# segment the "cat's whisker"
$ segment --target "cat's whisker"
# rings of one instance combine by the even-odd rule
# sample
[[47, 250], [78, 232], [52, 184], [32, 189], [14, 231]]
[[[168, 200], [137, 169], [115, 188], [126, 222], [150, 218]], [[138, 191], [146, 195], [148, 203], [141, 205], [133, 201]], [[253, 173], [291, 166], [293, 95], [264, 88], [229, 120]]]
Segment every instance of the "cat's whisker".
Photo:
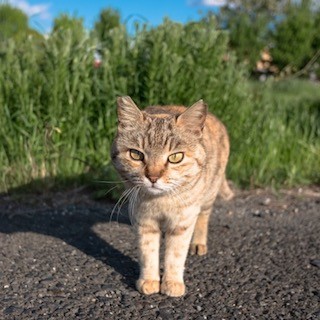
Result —
[[129, 199], [130, 199], [130, 198], [132, 194], [135, 190], [136, 187], [131, 187], [133, 188], [129, 189], [130, 190], [123, 198], [121, 202], [118, 207], [117, 218], [117, 222], [118, 220], [118, 218], [121, 212], [121, 209], [125, 202]]
[[122, 199], [118, 206], [117, 215], [117, 222], [119, 219], [119, 215], [121, 214], [121, 210], [123, 206], [127, 201], [130, 197], [130, 196], [134, 190], [134, 187], [133, 187], [129, 189], [129, 193], [128, 191], [124, 197], [122, 197]]
[[179, 195], [177, 193], [173, 192], [172, 194], [173, 198], [177, 199], [179, 203], [180, 202], [183, 203], [183, 201]]
[[168, 183], [171, 189], [173, 185], [175, 187], [179, 187], [182, 185], [180, 183], [174, 180], [171, 180], [171, 178], [168, 182]]
[[177, 190], [181, 185], [180, 183], [174, 180], [169, 179], [168, 184], [166, 188], [166, 191], [168, 191], [171, 193], [172, 192], [176, 192], [179, 190]]
[[111, 192], [113, 190], [119, 186], [115, 186], [111, 188], [104, 193], [104, 197], [105, 196]]
[[137, 190], [137, 192], [134, 200], [135, 200], [133, 209], [132, 214], [132, 215], [135, 220], [131, 223], [134, 224], [136, 220], [136, 215], [134, 215], [136, 209], [136, 205], [138, 201], [139, 197], [139, 193], [142, 187], [139, 187]]
[[131, 197], [129, 201], [130, 205], [128, 213], [130, 222], [132, 226], [133, 222], [134, 211], [136, 196], [137, 195], [139, 191], [139, 186], [135, 191], [135, 192]]
[[131, 224], [131, 215], [133, 203], [133, 200], [136, 193], [136, 189], [138, 188], [135, 188], [135, 192], [132, 194], [131, 195], [129, 199], [128, 214], [128, 216]]
[[116, 209], [119, 204], [123, 199], [125, 196], [126, 198], [126, 195], [132, 191], [132, 188], [125, 190], [120, 197], [113, 208], [111, 213], [110, 215], [109, 222], [111, 222], [113, 217], [113, 215]]
[[141, 187], [140, 186], [136, 186], [135, 190], [133, 194], [131, 194], [129, 201], [129, 219], [131, 224], [133, 225], [134, 223], [133, 219], [134, 217], [135, 206], [136, 204], [139, 192], [141, 189]]
[[177, 191], [177, 190], [172, 188], [170, 191], [173, 197], [177, 198], [179, 202], [184, 203], [184, 201], [181, 196]]
[[117, 183], [118, 184], [127, 182], [130, 180], [124, 180], [114, 181], [110, 180], [112, 181], [102, 180], [96, 180], [93, 182], [97, 183], [108, 184], [113, 184]]

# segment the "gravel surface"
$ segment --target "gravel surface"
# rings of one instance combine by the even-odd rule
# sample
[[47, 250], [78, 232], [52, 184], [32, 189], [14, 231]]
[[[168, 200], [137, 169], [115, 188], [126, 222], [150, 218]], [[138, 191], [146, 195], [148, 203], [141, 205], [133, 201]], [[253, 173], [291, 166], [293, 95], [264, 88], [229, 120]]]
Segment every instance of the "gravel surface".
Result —
[[185, 280], [188, 292], [181, 298], [171, 298], [162, 295], [142, 296], [135, 289], [134, 285], [139, 273], [137, 261], [137, 243], [133, 228], [129, 224], [125, 210], [110, 217], [114, 203], [91, 200], [87, 192], [78, 190], [37, 196], [31, 195], [21, 197], [0, 195], [0, 319], [210, 319], [320, 319], [320, 188], [285, 191], [277, 194], [260, 190], [241, 192], [230, 202], [218, 201], [211, 217], [209, 237], [209, 253], [203, 257], [189, 256], [186, 265]]

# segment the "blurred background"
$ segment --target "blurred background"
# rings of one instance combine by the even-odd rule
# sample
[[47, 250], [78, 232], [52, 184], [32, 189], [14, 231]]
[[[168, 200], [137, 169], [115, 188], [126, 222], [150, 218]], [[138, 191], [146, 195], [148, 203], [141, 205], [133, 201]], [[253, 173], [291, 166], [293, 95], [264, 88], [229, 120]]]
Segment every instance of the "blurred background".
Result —
[[211, 111], [223, 120], [229, 131], [232, 148], [228, 171], [228, 176], [236, 186], [244, 188], [267, 187], [279, 188], [320, 184], [320, 1], [302, 0], [226, 0], [126, 1], [122, 0], [102, 1], [50, 1], [13, 0], [0, 2], [0, 193], [21, 189], [39, 191], [86, 185], [97, 185], [96, 181], [117, 179], [110, 163], [109, 151], [116, 129], [116, 96], [129, 94], [140, 107], [155, 104], [179, 104], [190, 105], [201, 98], [208, 103]]

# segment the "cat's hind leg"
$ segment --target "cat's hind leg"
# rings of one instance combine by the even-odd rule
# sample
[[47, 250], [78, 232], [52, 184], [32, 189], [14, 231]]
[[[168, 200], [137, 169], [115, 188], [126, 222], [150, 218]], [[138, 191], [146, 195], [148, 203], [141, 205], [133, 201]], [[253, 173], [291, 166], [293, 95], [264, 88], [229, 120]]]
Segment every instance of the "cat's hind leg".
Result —
[[207, 240], [208, 228], [209, 220], [212, 209], [211, 205], [208, 209], [202, 210], [197, 219], [193, 235], [190, 246], [190, 254], [205, 255], [207, 252]]
[[234, 194], [229, 185], [225, 176], [224, 176], [219, 190], [219, 194], [223, 199], [227, 201], [232, 199], [234, 196]]

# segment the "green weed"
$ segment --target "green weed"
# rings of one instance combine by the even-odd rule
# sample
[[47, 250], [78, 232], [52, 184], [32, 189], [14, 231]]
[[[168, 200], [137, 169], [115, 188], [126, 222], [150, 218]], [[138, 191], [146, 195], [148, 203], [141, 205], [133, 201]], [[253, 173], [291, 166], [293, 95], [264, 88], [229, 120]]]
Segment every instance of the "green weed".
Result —
[[[319, 120], [320, 109], [319, 85], [298, 81], [281, 83], [253, 84], [247, 81], [245, 69], [236, 64], [236, 58], [228, 54], [227, 35], [216, 29], [214, 20], [183, 25], [166, 20], [154, 30], [139, 25], [135, 34], [130, 36], [123, 27], [111, 30], [107, 43], [99, 44], [93, 37], [85, 36], [75, 42], [72, 33], [67, 30], [58, 30], [40, 44], [29, 39], [23, 43], [7, 42], [5, 46], [1, 46], [0, 63], [0, 191], [7, 191], [22, 185], [29, 185], [34, 181], [41, 181], [48, 186], [62, 186], [63, 182], [77, 184], [100, 180], [116, 180], [110, 161], [109, 151], [116, 129], [116, 96], [129, 94], [142, 107], [152, 104], [183, 104], [190, 105], [202, 97], [209, 105], [211, 109], [227, 126], [231, 137], [232, 151], [228, 169], [229, 177], [238, 185], [245, 187], [253, 186], [310, 184], [319, 182], [320, 163]], [[93, 54], [98, 47], [104, 61], [99, 69], [93, 67]]]

